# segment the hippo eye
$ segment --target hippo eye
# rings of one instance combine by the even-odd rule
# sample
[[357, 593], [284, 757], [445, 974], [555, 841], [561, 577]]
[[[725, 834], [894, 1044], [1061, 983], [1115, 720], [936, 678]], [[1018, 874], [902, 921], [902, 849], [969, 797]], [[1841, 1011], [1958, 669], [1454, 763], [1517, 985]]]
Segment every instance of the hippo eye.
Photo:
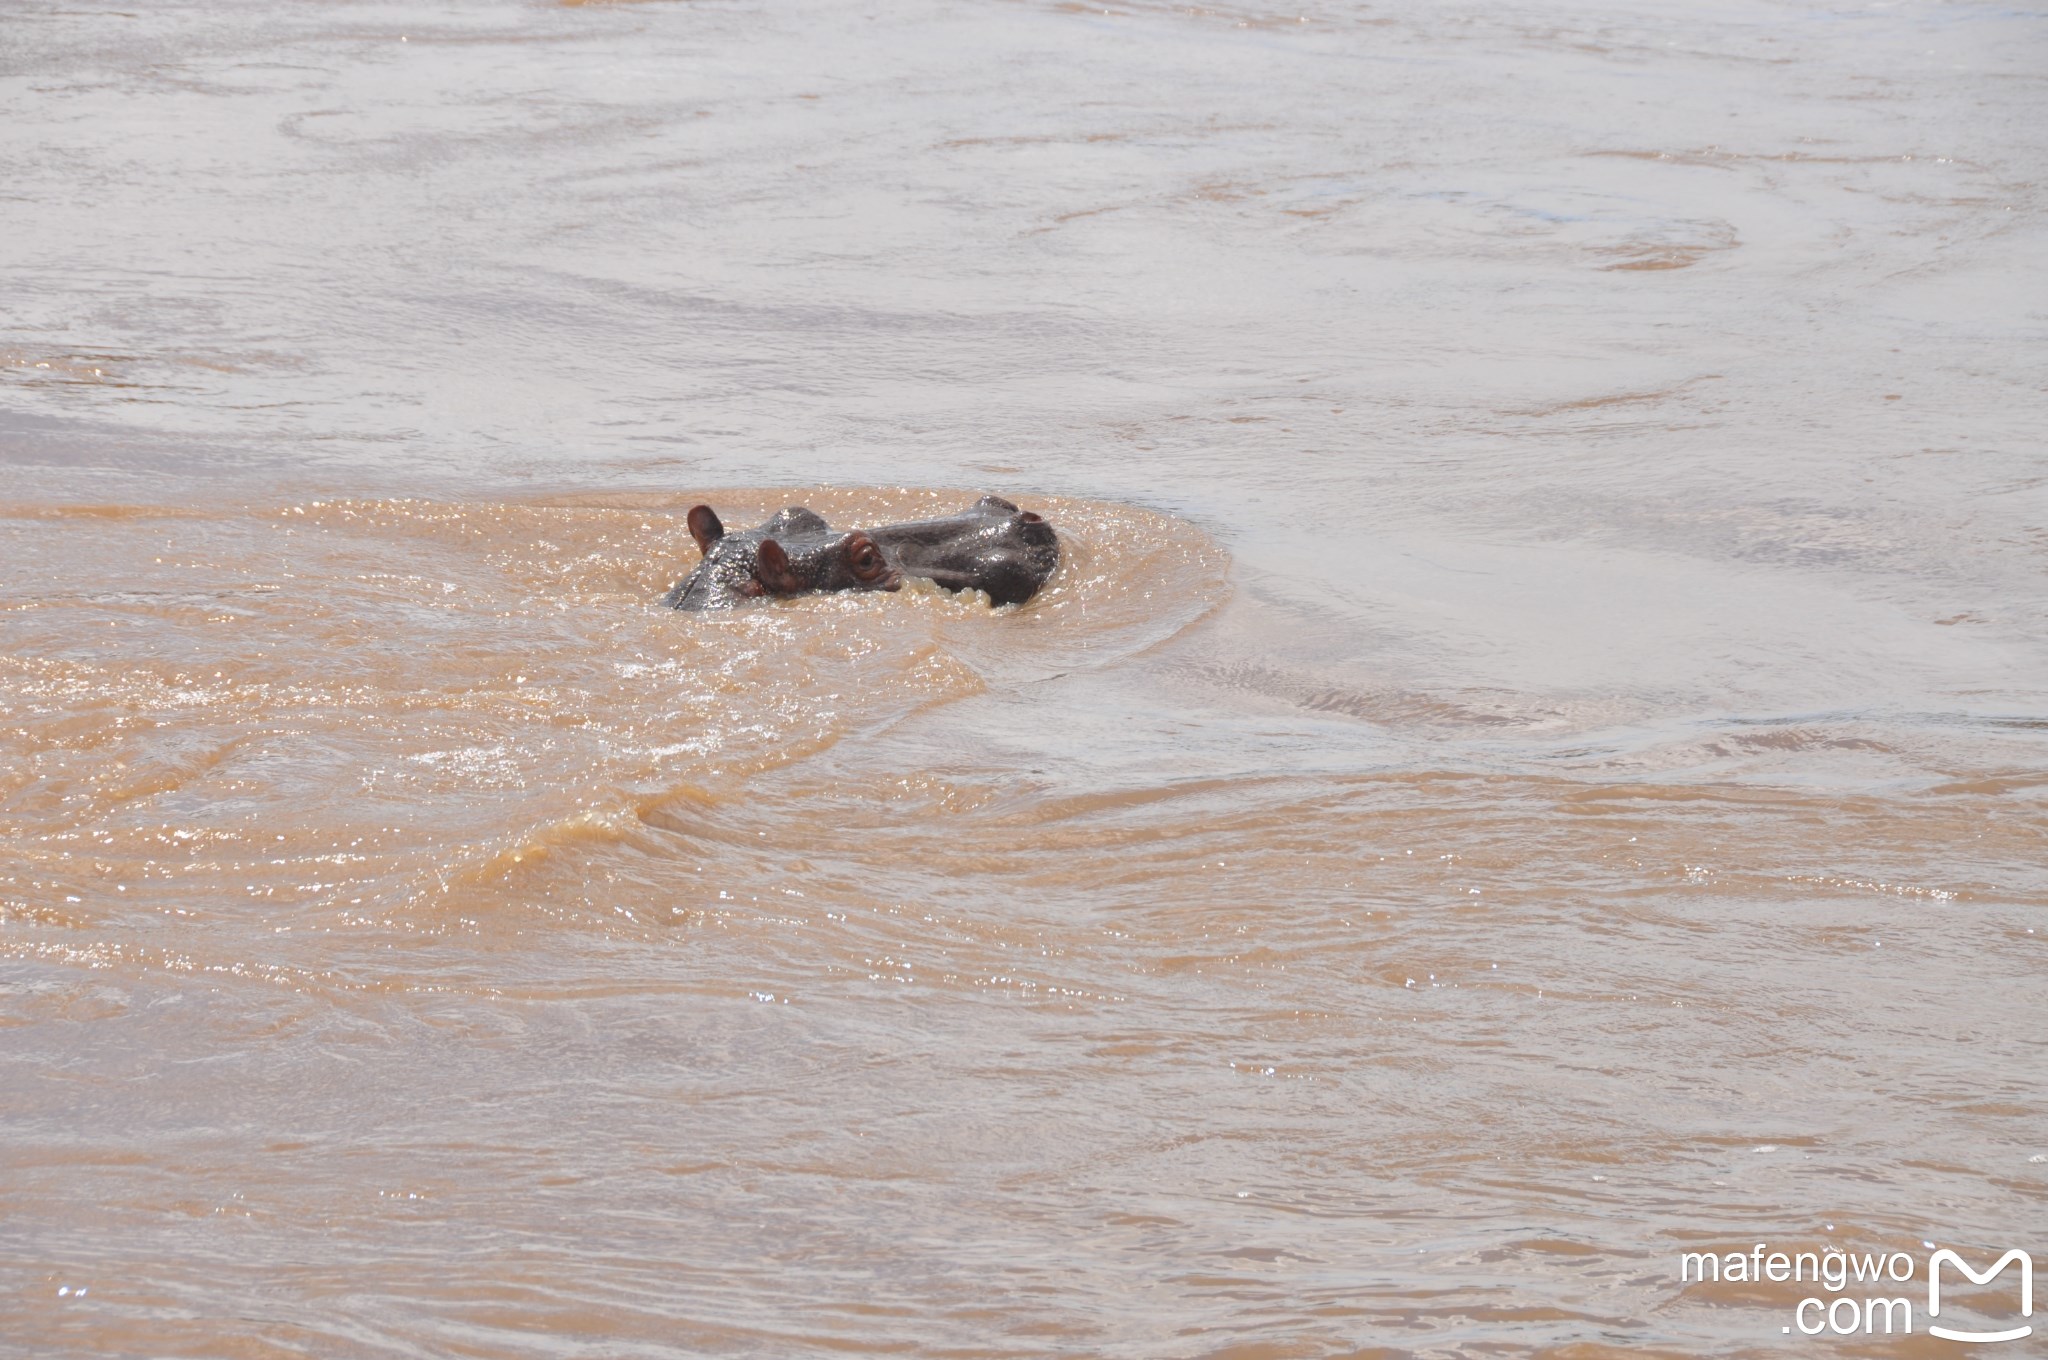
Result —
[[877, 574], [882, 569], [882, 560], [878, 550], [870, 543], [864, 543], [855, 549], [852, 558], [852, 563], [856, 572], [864, 577]]

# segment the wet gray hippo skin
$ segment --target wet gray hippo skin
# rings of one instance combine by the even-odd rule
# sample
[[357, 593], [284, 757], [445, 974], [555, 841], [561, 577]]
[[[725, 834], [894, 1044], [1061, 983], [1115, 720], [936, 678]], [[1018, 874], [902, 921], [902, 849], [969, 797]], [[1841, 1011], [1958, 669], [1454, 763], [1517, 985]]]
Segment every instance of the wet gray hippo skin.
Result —
[[985, 496], [965, 511], [944, 518], [873, 527], [866, 532], [905, 576], [928, 578], [948, 590], [978, 589], [986, 592], [994, 605], [1021, 603], [1032, 597], [1058, 566], [1060, 549], [1052, 526], [1035, 513], [1020, 511], [1016, 505], [999, 497]]
[[980, 589], [996, 604], [1022, 603], [1036, 593], [1057, 566], [1060, 552], [1051, 524], [1001, 498], [988, 495], [957, 515], [841, 533], [806, 507], [788, 507], [757, 528], [729, 535], [708, 505], [689, 511], [689, 525], [704, 560], [672, 589], [662, 602], [669, 607], [688, 610], [727, 608], [747, 598], [823, 591], [897, 589], [904, 575], [925, 577], [950, 590]]
[[786, 508], [755, 529], [729, 535], [711, 508], [701, 505], [688, 511], [688, 524], [703, 560], [664, 597], [665, 606], [686, 611], [727, 608], [747, 598], [849, 590], [897, 590], [902, 577], [866, 533], [834, 531], [821, 516], [800, 505]]

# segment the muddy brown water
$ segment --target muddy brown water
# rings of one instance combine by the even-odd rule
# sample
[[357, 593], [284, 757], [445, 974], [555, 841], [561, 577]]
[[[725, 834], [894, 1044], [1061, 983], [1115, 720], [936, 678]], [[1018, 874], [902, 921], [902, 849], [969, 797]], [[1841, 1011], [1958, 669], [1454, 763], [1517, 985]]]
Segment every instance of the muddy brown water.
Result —
[[[128, 10], [0, 5], [0, 1354], [247, 1357], [1016, 1356], [1948, 1356], [1924, 1307], [1929, 1254], [2048, 1253], [2048, 387], [2048, 16], [1981, 4], [1315, 5], [282, 3], [171, 2]], [[1066, 560], [1040, 599], [1003, 612], [926, 587], [683, 617], [653, 603], [694, 558], [681, 513], [706, 498], [736, 527], [799, 500], [847, 523], [947, 512], [991, 491], [1054, 521]], [[1681, 1253], [1907, 1253], [1906, 1285], [1681, 1279]], [[1799, 1334], [1822, 1301], [1908, 1297], [1914, 1336]], [[2018, 1317], [2013, 1277], [1948, 1294], [1939, 1322], [1992, 1328]]]

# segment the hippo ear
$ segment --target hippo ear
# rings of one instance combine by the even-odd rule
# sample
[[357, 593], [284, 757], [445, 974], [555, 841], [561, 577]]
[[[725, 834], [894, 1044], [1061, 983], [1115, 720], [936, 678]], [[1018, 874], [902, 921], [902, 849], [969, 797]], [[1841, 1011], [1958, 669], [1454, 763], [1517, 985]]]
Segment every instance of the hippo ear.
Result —
[[724, 535], [725, 531], [719, 518], [709, 506], [700, 504], [691, 508], [687, 515], [688, 528], [702, 555], [708, 555], [711, 549]]
[[784, 549], [773, 538], [762, 540], [757, 550], [754, 577], [766, 593], [776, 595], [792, 595], [802, 591], [805, 586], [794, 570]]

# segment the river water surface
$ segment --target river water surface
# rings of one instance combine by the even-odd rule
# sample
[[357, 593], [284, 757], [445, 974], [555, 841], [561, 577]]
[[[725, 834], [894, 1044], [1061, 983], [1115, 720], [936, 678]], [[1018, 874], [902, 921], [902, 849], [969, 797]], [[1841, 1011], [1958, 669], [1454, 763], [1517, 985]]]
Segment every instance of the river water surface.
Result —
[[[2048, 13], [1976, 3], [1155, 4], [169, 0], [126, 8], [0, 3], [0, 1354], [297, 1357], [1012, 1356], [1939, 1356], [1916, 1278], [1912, 1339], [1789, 1333], [1810, 1283], [1681, 1281], [1681, 1252], [2048, 1250]], [[1060, 574], [1020, 610], [915, 588], [681, 616], [655, 603], [695, 558], [681, 514], [706, 499], [736, 528], [799, 501], [847, 524], [948, 512], [992, 491], [1047, 515], [1066, 545]], [[2011, 1318], [2011, 1288], [1955, 1296], [1942, 1318]]]

